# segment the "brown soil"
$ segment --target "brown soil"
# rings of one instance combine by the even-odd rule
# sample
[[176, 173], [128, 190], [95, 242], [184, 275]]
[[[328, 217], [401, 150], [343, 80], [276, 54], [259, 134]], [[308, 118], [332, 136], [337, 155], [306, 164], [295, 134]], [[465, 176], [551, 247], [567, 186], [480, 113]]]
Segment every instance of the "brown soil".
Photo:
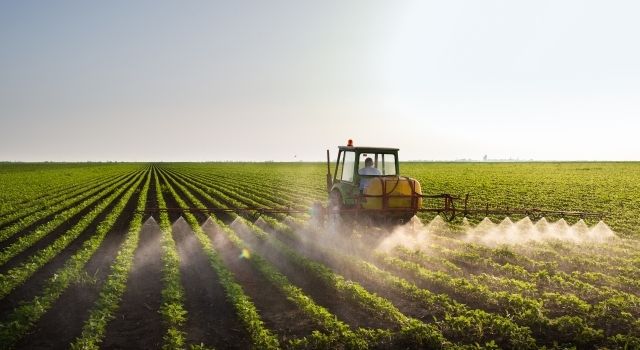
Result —
[[241, 225], [236, 225], [232, 224], [232, 226], [237, 233], [242, 238], [261, 256], [270, 262], [294, 284], [299, 287], [318, 304], [326, 308], [340, 319], [352, 327], [397, 329], [398, 325], [389, 321], [380, 319], [351, 300], [347, 299], [332, 287], [328, 286], [319, 279], [315, 277], [301, 266], [290, 262], [288, 258], [280, 253], [270, 248], [268, 244], [254, 238], [253, 234]]
[[[155, 219], [149, 216], [142, 228], [137, 249], [134, 255], [134, 260], [132, 270], [127, 281], [127, 288], [122, 298], [121, 304], [112, 321], [108, 323], [105, 340], [100, 346], [105, 349], [132, 349], [161, 348], [164, 329], [159, 311], [162, 304], [162, 297], [161, 292], [163, 288], [162, 275], [162, 232]], [[157, 208], [155, 179], [152, 178], [147, 198], [146, 208]]]
[[162, 344], [163, 330], [162, 320], [159, 311], [162, 300], [161, 292], [163, 287], [162, 278], [162, 262], [161, 229], [154, 219], [150, 218], [144, 224], [141, 231], [139, 245], [135, 253], [133, 268], [127, 282], [127, 287], [120, 306], [113, 319], [108, 325], [105, 340], [101, 347], [105, 349], [131, 349], [160, 348]]
[[109, 273], [110, 267], [125, 237], [137, 203], [137, 197], [135, 193], [129, 200], [122, 213], [98, 249], [88, 261], [83, 272], [84, 276], [87, 276], [87, 280], [74, 282], [70, 285], [53, 305], [51, 309], [36, 323], [30, 336], [26, 337], [18, 344], [18, 348], [31, 349], [41, 348], [46, 349], [67, 347], [81, 333], [82, 327], [99, 295], [100, 290]]
[[[71, 228], [105, 198], [106, 198], [112, 193], [108, 193], [98, 198], [95, 198], [93, 202], [84, 209], [68, 219], [34, 244], [15, 256], [6, 263], [0, 267], [0, 273], [4, 273], [10, 269], [16, 266], [39, 250], [48, 246], [61, 235]], [[0, 243], [0, 249], [4, 249], [14, 243], [21, 237], [25, 236], [33, 232], [40, 226], [54, 219], [55, 216], [64, 211], [75, 206], [87, 198], [82, 198], [70, 204], [64, 208], [50, 215], [31, 224], [23, 230], [4, 241]]]
[[[308, 257], [324, 264], [332, 269], [346, 278], [357, 282], [363, 286], [366, 290], [387, 299], [404, 314], [427, 322], [433, 322], [433, 316], [442, 316], [433, 312], [442, 310], [426, 309], [422, 303], [411, 300], [399, 293], [367, 275], [362, 274], [361, 272], [346, 268], [344, 264], [337, 262], [332, 259], [322, 251], [298, 242], [292, 246], [295, 250]], [[271, 234], [278, 235], [273, 230]], [[289, 239], [288, 244], [294, 244]], [[279, 235], [280, 238], [285, 235]]]
[[[99, 223], [105, 219], [105, 218], [121, 197], [120, 194], [107, 208], [74, 240], [64, 249], [52, 259], [38, 270], [24, 283], [15, 289], [0, 301], [0, 315], [8, 315], [10, 311], [16, 307], [22, 300], [30, 300], [39, 294], [47, 281], [58, 269], [62, 267], [68, 259], [81, 247], [83, 243], [93, 235]], [[124, 212], [122, 216], [126, 216]]]
[[[206, 255], [186, 221], [176, 213], [170, 213], [170, 218], [173, 223], [173, 235], [180, 258], [180, 267], [181, 281], [185, 291], [185, 307], [188, 313], [185, 328], [187, 344], [203, 344], [217, 348], [250, 348], [249, 336], [237, 317], [235, 309], [228, 301], [224, 290]], [[163, 193], [168, 207], [179, 207], [170, 193]]]
[[296, 305], [287, 299], [285, 295], [265, 278], [260, 272], [254, 269], [248, 259], [241, 257], [241, 251], [232, 244], [213, 221], [207, 221], [203, 226], [204, 231], [209, 235], [216, 250], [219, 254], [225, 265], [234, 275], [236, 280], [242, 287], [245, 293], [251, 298], [267, 328], [275, 332], [283, 344], [290, 339], [308, 336], [318, 326]]
[[[279, 336], [280, 341], [284, 344], [288, 340], [309, 335], [317, 326], [311, 319], [292, 302], [288, 300], [284, 294], [273, 285], [258, 271], [254, 268], [248, 260], [240, 257], [241, 252], [227, 239], [225, 234], [220, 232], [218, 226], [205, 214], [199, 212], [195, 213], [199, 222], [203, 223], [203, 229], [209, 236], [216, 251], [225, 265], [233, 274], [236, 280], [242, 287], [244, 292], [250, 297], [266, 327]], [[206, 200], [195, 193], [190, 192], [205, 204]], [[229, 216], [224, 214], [224, 219], [229, 220]]]
[[[252, 233], [249, 232], [240, 225], [233, 225], [234, 229], [242, 239], [251, 246], [255, 252], [266, 259], [288, 278], [291, 283], [299, 287], [318, 304], [326, 308], [340, 319], [354, 328], [360, 327], [371, 328], [385, 328], [392, 329], [397, 328], [396, 324], [377, 318], [366, 310], [360, 307], [352, 301], [346, 299], [340, 295], [332, 288], [327, 286], [321, 281], [311, 275], [301, 267], [291, 264], [287, 258], [274, 251], [262, 242], [257, 241]], [[210, 202], [196, 193], [191, 192], [197, 199], [206, 204]], [[220, 202], [225, 203], [221, 198], [215, 198]], [[202, 216], [200, 221], [205, 221]]]

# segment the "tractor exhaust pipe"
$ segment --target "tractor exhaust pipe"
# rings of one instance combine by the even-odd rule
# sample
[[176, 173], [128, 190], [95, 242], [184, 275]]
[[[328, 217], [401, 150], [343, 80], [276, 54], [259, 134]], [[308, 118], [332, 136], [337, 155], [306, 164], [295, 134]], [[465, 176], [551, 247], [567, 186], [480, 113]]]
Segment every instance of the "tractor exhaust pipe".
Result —
[[330, 193], [332, 185], [331, 171], [330, 166], [330, 152], [327, 148], [326, 152], [327, 160], [327, 173], [326, 177], [327, 193]]

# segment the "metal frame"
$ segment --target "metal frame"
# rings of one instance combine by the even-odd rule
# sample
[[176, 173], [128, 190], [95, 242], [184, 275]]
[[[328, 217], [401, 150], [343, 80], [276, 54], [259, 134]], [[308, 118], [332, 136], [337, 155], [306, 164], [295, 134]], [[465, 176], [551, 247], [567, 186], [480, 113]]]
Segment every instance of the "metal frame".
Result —
[[[388, 194], [378, 195], [359, 195], [355, 197], [357, 205], [352, 208], [344, 208], [336, 210], [317, 204], [310, 208], [289, 207], [283, 208], [253, 207], [231, 207], [227, 208], [209, 207], [199, 207], [179, 208], [175, 207], [161, 208], [147, 208], [140, 212], [144, 213], [169, 212], [233, 213], [253, 213], [258, 215], [282, 213], [286, 214], [303, 213], [308, 213], [325, 216], [331, 214], [353, 213], [357, 217], [362, 214], [375, 214], [381, 216], [393, 216], [413, 212], [414, 216], [417, 212], [429, 212], [443, 215], [449, 222], [459, 216], [466, 217], [480, 214], [485, 216], [494, 215], [520, 215], [538, 218], [545, 216], [592, 218], [604, 219], [608, 214], [600, 212], [566, 211], [535, 208], [491, 208], [487, 205], [483, 208], [468, 208], [469, 194], [465, 195], [461, 209], [457, 208], [455, 202], [462, 198], [445, 193], [433, 195], [424, 195], [415, 193], [411, 195], [392, 195]], [[361, 200], [368, 198], [379, 198], [383, 197], [383, 207], [379, 209], [366, 209], [359, 206]], [[411, 208], [388, 208], [388, 202], [390, 198], [411, 198]], [[417, 208], [419, 198], [426, 199], [435, 199], [442, 198], [443, 206], [435, 208], [423, 207]]]

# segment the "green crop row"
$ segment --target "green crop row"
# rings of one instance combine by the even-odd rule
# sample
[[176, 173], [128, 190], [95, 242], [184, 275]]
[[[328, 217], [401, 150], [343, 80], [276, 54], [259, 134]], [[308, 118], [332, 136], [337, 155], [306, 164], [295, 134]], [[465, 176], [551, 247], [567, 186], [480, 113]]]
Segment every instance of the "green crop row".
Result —
[[[356, 335], [344, 322], [340, 321], [326, 309], [318, 305], [299, 288], [291, 284], [286, 277], [277, 271], [274, 267], [261, 257], [254, 253], [250, 259], [251, 264], [289, 299], [293, 302], [328, 333], [313, 332], [311, 336], [300, 339], [292, 340], [289, 345], [293, 347], [314, 348], [325, 348], [337, 346], [341, 344], [353, 349], [367, 348], [368, 342], [363, 339], [364, 334], [371, 338], [371, 333], [360, 329]], [[250, 248], [237, 236], [234, 231], [217, 218], [211, 217], [219, 228], [234, 245], [239, 250]], [[176, 184], [197, 207], [205, 205], [198, 200], [183, 186], [176, 182]], [[199, 193], [212, 202], [216, 203], [214, 199], [205, 194]], [[374, 336], [381, 337], [381, 333]], [[234, 218], [238, 215], [232, 214]]]
[[[583, 280], [592, 278], [594, 274], [579, 271], [575, 271], [570, 274], [552, 269], [538, 268], [542, 266], [548, 266], [536, 262], [527, 257], [520, 256], [504, 247], [494, 251], [493, 256], [498, 256], [502, 259], [510, 259], [505, 264], [499, 264], [489, 258], [481, 256], [480, 252], [492, 251], [487, 248], [483, 248], [473, 251], [474, 247], [468, 245], [465, 251], [450, 249], [433, 245], [432, 247], [440, 254], [444, 254], [455, 261], [463, 260], [464, 264], [484, 268], [488, 268], [491, 273], [503, 273], [508, 276], [536, 285], [536, 289], [529, 290], [544, 299], [545, 291], [553, 292], [545, 295], [554, 295], [553, 291], [565, 294], [575, 294], [582, 299], [581, 304], [589, 303], [597, 310], [602, 305], [608, 304], [610, 300], [625, 300], [627, 307], [621, 312], [640, 317], [640, 298], [630, 293], [606, 287], [598, 287], [583, 281]], [[425, 254], [417, 252], [410, 254], [404, 254], [402, 258], [414, 261], [413, 257], [424, 258]], [[525, 263], [535, 270], [530, 272], [509, 262]], [[606, 321], [595, 318], [594, 321], [604, 325]], [[610, 280], [618, 279], [621, 277], [605, 276]]]
[[138, 246], [140, 232], [142, 225], [143, 216], [142, 212], [145, 207], [151, 179], [150, 170], [145, 182], [139, 195], [136, 210], [130, 222], [128, 231], [125, 239], [113, 263], [110, 268], [110, 272], [102, 287], [99, 297], [91, 311], [87, 320], [84, 324], [81, 335], [75, 340], [71, 347], [73, 349], [99, 349], [99, 345], [103, 340], [105, 335], [107, 323], [114, 318], [114, 312], [118, 309], [122, 296], [126, 289], [128, 277], [133, 265], [133, 259], [135, 251]]
[[[29, 302], [23, 303], [14, 310], [0, 326], [0, 345], [2, 349], [9, 349], [33, 327], [35, 323], [53, 304], [72, 282], [78, 279], [87, 262], [99, 247], [105, 236], [111, 229], [123, 211], [126, 205], [142, 181], [143, 176], [138, 176], [133, 184], [119, 200], [103, 221], [99, 223], [94, 234], [82, 244], [79, 250], [66, 261], [63, 267], [57, 270], [46, 282], [42, 292]], [[39, 260], [33, 261], [32, 265], [25, 265], [25, 269], [29, 269], [32, 272], [38, 264], [48, 260], [44, 256], [52, 257], [61, 251], [67, 241], [55, 241], [59, 244], [54, 243], [45, 251], [49, 254], [39, 254]], [[113, 194], [104, 205], [100, 205], [100, 210], [104, 210], [109, 202], [116, 198]], [[79, 224], [71, 230], [83, 231], [84, 227]], [[3, 280], [2, 286], [6, 285]], [[118, 192], [124, 191], [124, 188]]]
[[[603, 317], [602, 312], [591, 312], [600, 309], [612, 299], [616, 300], [620, 297], [619, 293], [611, 293], [598, 300], [584, 299], [574, 294], [586, 289], [593, 296], [597, 290], [592, 286], [585, 287], [583, 282], [567, 281], [568, 276], [563, 276], [563, 273], [552, 276], [543, 273], [531, 274], [524, 272], [531, 278], [522, 280], [507, 278], [502, 278], [486, 274], [467, 276], [470, 282], [478, 285], [487, 287], [493, 291], [506, 291], [524, 296], [528, 298], [534, 298], [541, 301], [544, 307], [544, 314], [550, 317], [557, 317], [567, 315], [579, 316], [602, 328], [606, 327], [607, 322]], [[399, 252], [398, 257], [406, 261], [410, 261], [421, 264], [425, 268], [432, 265], [425, 265], [423, 261], [426, 254], [421, 252], [409, 252], [404, 249], [395, 249]], [[638, 312], [631, 307], [635, 303], [631, 301], [623, 312], [633, 314]], [[555, 290], [547, 286], [556, 286]]]
[[[87, 193], [83, 201], [74, 205], [71, 203], [61, 203], [61, 207], [68, 207], [70, 208], [56, 215], [49, 221], [37, 227], [31, 232], [25, 235], [20, 236], [17, 240], [0, 252], [0, 266], [4, 264], [12, 258], [55, 230], [58, 227], [85, 209], [96, 203], [101, 198], [105, 196], [134, 176], [129, 177], [93, 190]], [[9, 231], [2, 232], [11, 234]], [[34, 217], [33, 221], [38, 220]]]
[[560, 253], [547, 247], [535, 246], [532, 249], [516, 247], [518, 251], [534, 260], [548, 260], [557, 262], [560, 270], [567, 271], [603, 272], [616, 276], [623, 276], [632, 279], [640, 279], [640, 270], [634, 265], [632, 261], [620, 261], [620, 259], [605, 257], [599, 258], [598, 255], [591, 255], [587, 257], [581, 254], [567, 254], [566, 252]]
[[79, 184], [101, 178], [109, 178], [128, 173], [138, 172], [148, 166], [147, 164], [115, 164], [83, 163], [47, 164], [42, 163], [14, 164], [2, 163], [0, 167], [0, 219], [23, 209], [38, 205], [41, 201], [54, 198], [63, 193], [73, 190]]
[[[164, 287], [161, 293], [162, 297], [162, 305], [160, 311], [166, 327], [166, 331], [163, 337], [163, 349], [168, 349], [172, 350], [185, 348], [185, 335], [184, 328], [187, 318], [187, 312], [184, 308], [184, 303], [185, 293], [180, 278], [179, 257], [175, 242], [172, 236], [172, 226], [167, 212], [162, 210], [159, 214], [159, 223], [162, 233], [162, 242], [163, 254], [162, 258], [163, 266], [162, 270]], [[153, 169], [155, 181], [156, 198], [159, 208], [166, 208], [166, 202], [162, 194], [162, 190], [157, 169]]]
[[[83, 171], [72, 170], [78, 178], [74, 177], [61, 176], [60, 167], [50, 165], [46, 166], [39, 164], [17, 164], [9, 165], [5, 163], [0, 164], [0, 217], [3, 217], [38, 201], [47, 198], [52, 194], [74, 188], [80, 178], [84, 178]], [[88, 179], [95, 178], [91, 175]], [[76, 164], [73, 168], [79, 168]]]
[[[605, 275], [599, 272], [590, 272], [586, 269], [581, 269], [579, 265], [572, 268], [568, 267], [560, 268], [558, 260], [562, 260], [571, 264], [571, 259], [586, 260], [578, 254], [559, 254], [555, 252], [549, 252], [548, 246], [543, 250], [547, 252], [544, 257], [536, 259], [530, 258], [520, 252], [529, 248], [515, 246], [509, 247], [504, 246], [496, 248], [485, 247], [475, 244], [471, 244], [447, 237], [432, 235], [431, 239], [438, 244], [432, 244], [432, 248], [444, 254], [453, 261], [459, 261], [463, 264], [484, 265], [483, 268], [489, 268], [494, 272], [499, 271], [511, 277], [517, 278], [532, 282], [537, 282], [542, 278], [553, 281], [566, 288], [578, 290], [585, 298], [590, 300], [594, 297], [606, 298], [613, 296], [621, 296], [631, 299], [637, 299], [632, 293], [638, 293], [637, 287], [638, 283], [631, 278], [615, 274]], [[535, 275], [542, 273], [540, 278], [532, 279], [529, 270]], [[594, 280], [604, 285], [600, 287], [593, 285]], [[607, 263], [600, 261], [603, 271]]]
[[[265, 349], [274, 349], [280, 347], [277, 338], [266, 328], [250, 298], [244, 292], [241, 287], [235, 280], [232, 273], [225, 267], [210, 242], [207, 236], [199, 225], [195, 216], [189, 212], [185, 212], [184, 216], [191, 227], [199, 243], [206, 254], [222, 285], [226, 293], [227, 298], [233, 305], [239, 318], [242, 322], [250, 335], [253, 345], [258, 348]], [[178, 194], [162, 172], [160, 173], [167, 188], [181, 208], [185, 209], [189, 206]]]
[[[250, 200], [245, 198], [247, 197], [241, 196], [232, 190], [228, 190], [225, 186], [219, 186], [214, 183], [205, 181], [192, 176], [180, 174], [180, 176], [186, 179], [187, 183], [200, 185], [202, 190], [206, 193], [217, 197], [228, 203], [237, 207], [243, 207], [247, 206], [260, 207], [264, 205], [255, 198], [259, 196], [252, 195]], [[268, 216], [264, 216], [264, 219], [269, 221], [269, 223], [283, 230], [287, 229], [286, 225], [282, 224], [276, 220], [271, 220]], [[273, 215], [282, 220], [288, 218], [283, 214], [279, 214], [277, 213]], [[300, 219], [290, 216], [289, 219], [297, 222], [301, 222]], [[284, 209], [287, 207], [283, 207], [280, 209]]]
[[46, 247], [30, 256], [22, 263], [6, 272], [5, 274], [0, 274], [0, 299], [4, 298], [9, 292], [26, 281], [32, 274], [57, 255], [82, 233], [118, 196], [138, 178], [141, 178], [141, 174], [137, 174], [136, 178], [132, 178], [127, 184], [114, 192], [108, 197], [104, 199], [71, 228]]
[[[563, 271], [550, 270], [544, 269], [535, 269], [530, 272], [525, 269], [512, 264], [508, 262], [502, 265], [497, 263], [489, 258], [483, 257], [477, 254], [468, 253], [461, 256], [457, 251], [447, 250], [446, 254], [450, 256], [458, 256], [467, 263], [477, 266], [481, 264], [488, 268], [493, 272], [504, 273], [518, 279], [536, 284], [540, 290], [554, 289], [563, 292], [573, 292], [592, 304], [613, 297], [622, 297], [637, 305], [640, 299], [632, 293], [639, 290], [633, 286], [637, 283], [622, 276], [613, 276], [592, 272], [574, 271], [569, 274]], [[599, 286], [594, 283], [594, 280], [607, 283], [605, 285]], [[533, 266], [539, 266], [539, 264], [530, 264]], [[608, 286], [612, 286], [619, 289], [612, 288]]]
[[[193, 174], [178, 174], [182, 177], [192, 183], [205, 184], [206, 186], [221, 192], [228, 196], [237, 200], [239, 199], [237, 190], [235, 186], [224, 184], [219, 181], [214, 181], [204, 176]], [[287, 207], [276, 203], [268, 199], [263, 196], [250, 194], [243, 190], [242, 194], [244, 198], [250, 198], [250, 200], [243, 202], [248, 206], [258, 207], [277, 208], [286, 209]], [[283, 214], [275, 214], [279, 217], [284, 217]], [[179, 175], [174, 172], [169, 172], [175, 175]]]
[[212, 167], [208, 167], [204, 168], [198, 164], [191, 164], [189, 169], [193, 172], [198, 171], [216, 175], [245, 184], [250, 183], [263, 186], [267, 184], [271, 184], [269, 187], [290, 192], [299, 195], [309, 197], [317, 194], [324, 195], [324, 173], [320, 173], [321, 177], [316, 177], [318, 168], [316, 164], [299, 164], [266, 164], [258, 166], [248, 167], [244, 164], [217, 164]]
[[[110, 189], [116, 187], [116, 184], [121, 184], [122, 182], [132, 178], [135, 174], [130, 174], [120, 178], [109, 181], [91, 190], [92, 191], [82, 193], [78, 198], [70, 198], [48, 207], [33, 214], [22, 218], [11, 225], [0, 230], [0, 241], [4, 241], [23, 230], [37, 221], [52, 215], [63, 209], [74, 210], [76, 206], [80, 205], [78, 202], [85, 200], [94, 194], [101, 191], [106, 188]], [[55, 219], [64, 213], [61, 213], [56, 215]], [[66, 216], [62, 219], [67, 220]]]
[[113, 176], [104, 176], [99, 178], [93, 179], [84, 183], [73, 186], [63, 188], [56, 191], [51, 191], [46, 195], [25, 203], [13, 205], [11, 212], [1, 216], [0, 222], [0, 226], [3, 226], [7, 224], [30, 215], [33, 213], [43, 210], [59, 203], [82, 194], [89, 189], [99, 186], [101, 184], [113, 181], [117, 178]]
[[[105, 176], [105, 177], [89, 179], [86, 183], [73, 182], [60, 184], [49, 187], [45, 190], [38, 191], [31, 197], [27, 197], [23, 191], [27, 186], [21, 187], [13, 187], [9, 189], [9, 193], [4, 193], [4, 197], [9, 197], [4, 200], [0, 207], [4, 209], [0, 212], [0, 225], [4, 225], [8, 221], [14, 220], [15, 214], [19, 215], [22, 210], [28, 210], [38, 205], [44, 201], [50, 200], [66, 194], [80, 187], [89, 185], [95, 182], [109, 178], [111, 176]], [[21, 198], [11, 198], [17, 195], [21, 196]]]
[[[526, 297], [520, 294], [511, 293], [502, 291], [498, 292], [491, 291], [485, 286], [474, 284], [468, 280], [459, 278], [453, 278], [443, 273], [430, 271], [415, 263], [392, 257], [385, 257], [381, 259], [384, 266], [397, 270], [411, 273], [414, 278], [435, 288], [439, 288], [457, 299], [484, 309], [511, 315], [518, 323], [536, 329], [542, 328], [555, 331], [558, 339], [576, 344], [594, 344], [603, 342], [604, 333], [603, 329], [593, 329], [587, 322], [586, 313], [590, 307], [574, 296], [549, 293], [545, 295], [546, 301], [556, 309], [563, 310], [563, 315], [555, 318], [550, 318], [545, 315], [545, 301]], [[571, 317], [572, 328], [571, 332], [564, 328], [568, 321]]]
[[[352, 273], [356, 271], [360, 277], [374, 283], [382, 283], [384, 287], [395, 291], [419, 303], [436, 318], [442, 318], [437, 323], [441, 330], [446, 336], [473, 344], [483, 341], [489, 343], [494, 339], [500, 339], [500, 346], [514, 349], [535, 348], [535, 342], [528, 328], [519, 326], [506, 317], [493, 314], [477, 309], [471, 309], [443, 294], [435, 294], [425, 289], [421, 289], [406, 280], [381, 269], [369, 262], [352, 256], [340, 253], [328, 247], [322, 247], [309, 240], [304, 244], [337, 266]], [[318, 230], [310, 227], [306, 234], [312, 234], [320, 241], [329, 238], [320, 236]], [[286, 236], [285, 240], [290, 239], [290, 233], [275, 232]]]
[[[273, 173], [265, 172], [260, 174], [259, 178], [252, 178], [246, 171], [243, 173], [241, 168], [228, 174], [229, 167], [223, 167], [206, 172], [196, 166], [193, 171], [185, 171], [180, 166], [177, 170], [184, 174], [199, 174], [208, 177], [213, 184], [230, 184], [243, 187], [243, 193], [245, 188], [251, 189], [266, 190], [271, 194], [268, 197], [272, 199], [281, 198], [286, 198], [299, 205], [311, 204], [315, 200], [326, 197], [326, 191], [321, 191], [317, 188], [301, 187], [301, 182], [304, 178], [299, 174], [285, 175], [277, 171]], [[175, 170], [175, 168], [169, 166], [169, 169]], [[296, 184], [287, 183], [292, 181]], [[285, 178], [279, 176], [289, 176]]]
[[[324, 265], [310, 260], [275, 239], [269, 239], [268, 235], [258, 227], [241, 217], [237, 216], [256, 236], [267, 243], [289, 261], [301, 267], [331, 288], [362, 307], [378, 317], [398, 324], [401, 328], [401, 333], [415, 343], [434, 348], [448, 343], [440, 332], [434, 327], [402, 314], [391, 302], [367, 291], [360, 285], [341, 276], [336, 274]], [[242, 204], [236, 201], [231, 202], [237, 206]], [[203, 190], [202, 195], [206, 194]]]

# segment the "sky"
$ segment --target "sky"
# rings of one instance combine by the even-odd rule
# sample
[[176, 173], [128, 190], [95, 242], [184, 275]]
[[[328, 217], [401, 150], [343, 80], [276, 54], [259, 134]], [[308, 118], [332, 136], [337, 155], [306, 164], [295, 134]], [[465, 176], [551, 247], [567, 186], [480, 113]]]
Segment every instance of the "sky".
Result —
[[45, 1], [0, 1], [0, 161], [318, 161], [351, 138], [356, 145], [398, 147], [401, 160], [509, 159], [532, 160], [640, 160], [640, 48], [638, 44], [640, 1], [512, 1], [375, 1]]

